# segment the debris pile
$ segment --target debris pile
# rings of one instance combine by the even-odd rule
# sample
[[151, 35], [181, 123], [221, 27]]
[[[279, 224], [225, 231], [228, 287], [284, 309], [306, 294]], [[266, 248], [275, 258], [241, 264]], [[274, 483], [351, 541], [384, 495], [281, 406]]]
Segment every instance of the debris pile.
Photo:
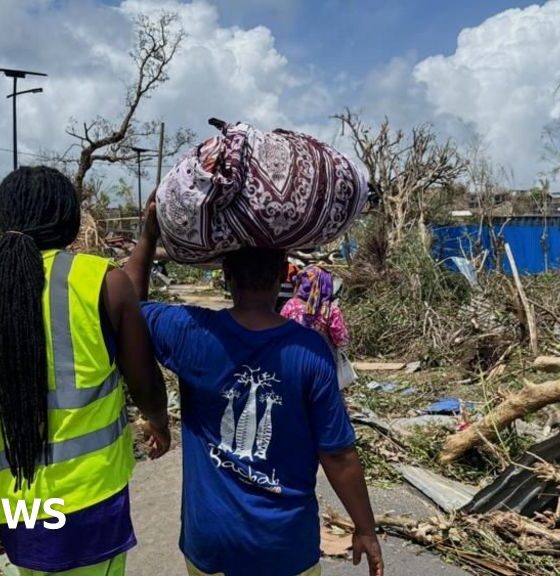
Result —
[[[453, 562], [469, 568], [478, 574], [505, 576], [555, 576], [559, 573], [557, 557], [560, 553], [560, 531], [557, 527], [557, 519], [544, 515], [534, 520], [527, 519], [513, 513], [496, 512], [488, 515], [470, 515], [460, 514], [419, 520], [407, 517], [388, 515], [378, 516], [376, 520], [381, 532], [400, 537], [439, 553]], [[348, 544], [353, 528], [351, 520], [329, 513], [323, 516], [325, 527], [323, 533], [331, 533], [330, 539], [323, 539], [323, 551], [336, 550], [338, 556], [345, 555], [340, 550]]]
[[[503, 373], [489, 381], [483, 377], [463, 379], [461, 368], [410, 370], [405, 362], [384, 363], [371, 360], [356, 364], [361, 370], [359, 383], [348, 392], [347, 401], [358, 435], [358, 449], [370, 483], [385, 487], [405, 481], [440, 508], [441, 514], [434, 518], [415, 518], [387, 515], [377, 518], [381, 531], [407, 539], [479, 574], [540, 576], [560, 573], [560, 436], [555, 436], [557, 423], [538, 409], [560, 400], [557, 389], [560, 382], [542, 380], [560, 365], [560, 358], [549, 357], [521, 367], [513, 363], [507, 364]], [[348, 521], [326, 517], [323, 531], [348, 540]], [[345, 542], [329, 542], [332, 550]], [[535, 444], [535, 439], [534, 428], [542, 441]], [[525, 429], [515, 426], [520, 422], [527, 424]]]
[[[350, 269], [344, 273], [345, 286], [344, 309], [352, 329], [352, 345], [355, 358], [368, 356], [401, 361], [422, 360], [425, 366], [459, 366], [468, 374], [490, 373], [516, 356], [532, 359], [540, 353], [555, 354], [559, 350], [560, 320], [560, 293], [553, 286], [560, 280], [558, 271], [538, 276], [510, 276], [494, 270], [486, 270], [483, 263], [465, 260], [462, 273], [450, 270], [444, 263], [437, 263], [413, 233], [398, 250], [389, 254], [383, 265], [375, 264], [373, 252], [359, 251]], [[513, 255], [509, 254], [511, 269], [516, 270]]]
[[96, 220], [88, 210], [82, 210], [81, 215], [81, 221], [78, 236], [70, 247], [70, 250], [74, 252], [89, 253], [96, 253], [102, 251], [104, 246], [104, 242], [100, 237]]

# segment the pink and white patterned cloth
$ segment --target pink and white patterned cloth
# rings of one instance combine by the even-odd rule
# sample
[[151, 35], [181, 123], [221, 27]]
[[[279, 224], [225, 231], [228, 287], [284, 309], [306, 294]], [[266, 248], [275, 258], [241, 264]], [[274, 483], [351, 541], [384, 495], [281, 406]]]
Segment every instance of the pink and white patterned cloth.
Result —
[[[320, 333], [327, 341], [332, 349], [342, 349], [349, 345], [349, 333], [339, 306], [335, 303], [329, 304], [329, 313], [327, 317], [325, 314], [318, 314], [312, 321], [309, 327]], [[293, 320], [303, 325], [307, 326], [305, 320], [307, 307], [307, 303], [296, 297], [294, 297], [285, 304], [281, 311], [281, 315], [286, 318]]]
[[368, 192], [366, 177], [348, 158], [331, 147], [307, 135], [283, 130], [264, 133], [244, 123], [222, 125], [222, 137], [215, 137], [190, 150], [165, 177], [158, 188], [156, 199], [163, 243], [172, 259], [185, 263], [201, 263], [217, 261], [224, 253], [246, 246], [256, 246], [282, 249], [307, 248], [329, 243], [346, 231], [364, 207]]

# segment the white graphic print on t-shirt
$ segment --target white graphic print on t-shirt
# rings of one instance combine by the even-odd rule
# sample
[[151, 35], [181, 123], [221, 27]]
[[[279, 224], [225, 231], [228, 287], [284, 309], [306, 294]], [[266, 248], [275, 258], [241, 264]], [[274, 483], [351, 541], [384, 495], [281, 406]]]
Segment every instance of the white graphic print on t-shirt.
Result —
[[[275, 374], [263, 372], [261, 368], [254, 369], [245, 365], [242, 372], [236, 374], [236, 384], [223, 392], [223, 396], [228, 402], [223, 414], [220, 427], [220, 442], [218, 446], [210, 445], [210, 456], [218, 468], [228, 468], [244, 482], [254, 484], [275, 492], [281, 491], [274, 469], [271, 477], [260, 471], [256, 471], [249, 465], [247, 469], [240, 463], [235, 462], [226, 455], [233, 454], [241, 460], [256, 461], [266, 461], [273, 434], [273, 421], [272, 417], [274, 406], [282, 406], [282, 397], [274, 392], [273, 383], [280, 383]], [[242, 395], [242, 391], [249, 386], [249, 391], [239, 418], [235, 423], [235, 407]], [[259, 403], [262, 407], [259, 420]]]

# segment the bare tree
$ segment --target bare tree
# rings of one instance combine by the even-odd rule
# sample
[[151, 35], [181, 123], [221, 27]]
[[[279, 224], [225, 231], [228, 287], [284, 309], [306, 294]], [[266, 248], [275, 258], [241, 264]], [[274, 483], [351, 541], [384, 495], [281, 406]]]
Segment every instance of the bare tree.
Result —
[[548, 165], [550, 174], [555, 179], [560, 173], [560, 120], [554, 120], [546, 125], [543, 129], [542, 133], [543, 155], [544, 162]]
[[477, 133], [468, 145], [464, 153], [467, 160], [466, 182], [469, 193], [476, 203], [478, 219], [477, 249], [481, 250], [483, 246], [483, 233], [487, 229], [492, 247], [491, 257], [494, 261], [496, 268], [500, 270], [504, 250], [503, 229], [510, 220], [505, 220], [500, 230], [496, 231], [494, 226], [497, 206], [501, 203], [502, 199], [509, 196], [508, 188], [505, 184], [511, 177], [504, 168], [496, 166], [488, 159], [482, 138]]
[[359, 116], [347, 109], [344, 113], [335, 116], [342, 124], [343, 129], [349, 129], [356, 153], [368, 170], [370, 185], [378, 199], [378, 210], [383, 219], [389, 250], [404, 241], [405, 231], [416, 224], [425, 246], [429, 246], [429, 236], [427, 232], [427, 214], [430, 203], [434, 196], [434, 189], [445, 189], [448, 193], [456, 179], [465, 171], [465, 164], [460, 157], [454, 144], [449, 140], [443, 144], [438, 143], [435, 133], [429, 125], [414, 127], [408, 139], [402, 130], [391, 131], [388, 118], [384, 120], [377, 134], [372, 134], [371, 128], [361, 121]]
[[[75, 185], [80, 195], [84, 197], [85, 190], [84, 183], [88, 172], [96, 162], [116, 163], [129, 165], [137, 158], [131, 147], [141, 144], [143, 139], [153, 136], [159, 131], [159, 121], [140, 122], [135, 118], [141, 101], [151, 97], [154, 91], [169, 79], [168, 68], [179, 49], [185, 34], [178, 24], [178, 17], [175, 13], [163, 12], [154, 18], [141, 14], [136, 20], [136, 38], [134, 47], [130, 53], [136, 69], [135, 78], [127, 89], [125, 106], [121, 118], [115, 122], [99, 116], [89, 122], [84, 122], [81, 127], [76, 120], [71, 119], [67, 133], [78, 140], [81, 151], [78, 160], [66, 160], [66, 154], [57, 160], [61, 162], [77, 162], [78, 166], [74, 174]], [[174, 156], [187, 143], [192, 140], [193, 134], [189, 129], [179, 129], [175, 134], [166, 137], [164, 143], [164, 157]], [[143, 157], [147, 159], [157, 157], [157, 152], [148, 152]]]

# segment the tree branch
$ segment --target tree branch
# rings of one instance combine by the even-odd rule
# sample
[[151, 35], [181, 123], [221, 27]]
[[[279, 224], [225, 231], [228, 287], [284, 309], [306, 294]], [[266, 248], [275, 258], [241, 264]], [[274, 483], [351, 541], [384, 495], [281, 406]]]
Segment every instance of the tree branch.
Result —
[[[142, 99], [149, 98], [152, 92], [169, 79], [168, 70], [169, 65], [177, 53], [185, 36], [184, 31], [179, 27], [177, 14], [163, 11], [156, 19], [142, 14], [136, 19], [136, 44], [130, 54], [137, 67], [136, 78], [129, 88], [126, 100], [126, 106], [122, 119], [115, 125], [99, 116], [89, 124], [83, 122], [83, 132], [78, 132], [74, 121], [66, 131], [71, 136], [79, 140], [82, 148], [74, 180], [79, 194], [83, 196], [83, 188], [86, 175], [95, 162], [128, 163], [133, 159], [130, 149], [139, 138], [155, 135], [159, 127], [152, 123], [145, 123], [140, 130], [135, 120], [137, 111]], [[179, 130], [172, 146], [167, 147], [163, 156], [173, 155], [192, 138], [192, 131]], [[109, 147], [110, 152], [102, 152]]]

